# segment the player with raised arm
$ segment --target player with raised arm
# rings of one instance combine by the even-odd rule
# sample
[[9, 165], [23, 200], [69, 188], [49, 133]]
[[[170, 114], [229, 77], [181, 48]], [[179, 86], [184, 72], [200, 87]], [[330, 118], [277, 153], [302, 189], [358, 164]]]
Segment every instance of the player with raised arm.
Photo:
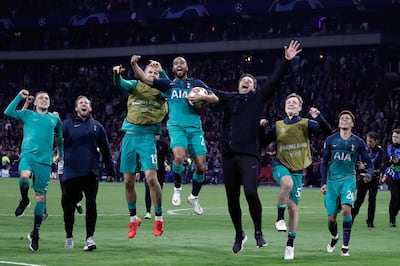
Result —
[[303, 105], [303, 100], [301, 96], [296, 93], [291, 93], [286, 97], [285, 104], [285, 118], [276, 122], [272, 129], [268, 138], [276, 141], [276, 154], [273, 158], [273, 177], [280, 186], [280, 190], [278, 195], [276, 229], [279, 231], [287, 231], [287, 227], [284, 218], [284, 213], [287, 206], [289, 217], [289, 228], [284, 257], [285, 261], [294, 259], [294, 242], [296, 237], [299, 220], [299, 204], [301, 196], [303, 177], [303, 172], [312, 162], [310, 146], [310, 138], [312, 134], [319, 135], [323, 133], [328, 134], [332, 133], [332, 128], [317, 108], [313, 107], [309, 108], [309, 118], [304, 118], [299, 115]]
[[238, 253], [242, 250], [247, 237], [242, 224], [242, 212], [240, 206], [240, 194], [241, 186], [243, 186], [244, 192], [248, 205], [254, 228], [254, 237], [256, 241], [256, 247], [262, 247], [267, 245], [267, 241], [264, 238], [262, 230], [262, 207], [257, 190], [259, 169], [259, 155], [261, 138], [260, 133], [260, 118], [265, 104], [279, 87], [279, 83], [287, 72], [291, 62], [302, 50], [299, 42], [295, 40], [291, 40], [288, 46], [284, 46], [284, 56], [264, 86], [258, 88], [256, 78], [252, 75], [248, 73], [242, 74], [239, 80], [237, 92], [229, 92], [217, 90], [212, 90], [217, 98], [206, 95], [200, 95], [189, 97], [189, 100], [196, 102], [201, 100], [216, 103], [224, 107], [224, 115], [222, 127], [222, 163], [224, 175], [224, 180], [229, 212], [235, 231], [235, 240], [232, 249], [233, 253]]
[[[138, 80], [127, 80], [122, 77], [124, 70], [121, 65], [113, 67], [113, 82], [115, 86], [129, 93], [127, 101], [127, 115], [123, 122], [121, 130], [125, 132], [121, 146], [121, 160], [120, 171], [123, 173], [125, 186], [125, 193], [130, 217], [128, 238], [134, 238], [141, 221], [136, 212], [137, 193], [135, 188], [136, 174], [142, 171], [145, 175], [146, 182], [150, 190], [150, 196], [153, 203], [155, 215], [154, 227], [153, 232], [155, 236], [161, 236], [164, 230], [164, 223], [162, 213], [162, 194], [161, 185], [158, 180], [157, 175], [158, 163], [156, 141], [156, 135], [161, 135], [161, 122], [164, 118], [166, 114], [165, 98], [161, 95], [159, 91]], [[152, 61], [145, 67], [145, 75], [148, 77], [159, 77], [161, 73], [165, 78], [166, 75], [158, 61]]]
[[16, 217], [24, 215], [25, 209], [30, 205], [30, 201], [28, 197], [29, 185], [30, 187], [29, 178], [34, 175], [32, 187], [35, 191], [36, 201], [34, 212], [34, 220], [32, 232], [27, 235], [30, 242], [30, 249], [36, 252], [39, 248], [39, 231], [43, 218], [46, 207], [46, 196], [50, 180], [51, 167], [53, 159], [53, 144], [56, 143], [58, 153], [56, 160], [58, 162], [64, 154], [62, 134], [62, 124], [59, 116], [48, 111], [50, 104], [50, 98], [47, 92], [41, 91], [36, 93], [33, 104], [35, 110], [16, 110], [19, 103], [23, 100], [31, 100], [28, 90], [22, 89], [4, 111], [5, 115], [21, 121], [24, 125], [23, 130], [24, 134], [21, 147], [21, 157], [19, 165], [20, 180], [19, 181], [20, 192], [22, 198], [15, 212]]
[[196, 87], [201, 87], [209, 90], [207, 85], [200, 80], [196, 79], [188, 78], [188, 66], [184, 57], [176, 57], [173, 61], [173, 72], [175, 76], [174, 80], [165, 79], [159, 79], [147, 76], [145, 74], [138, 64], [140, 56], [134, 54], [131, 59], [131, 64], [134, 71], [141, 81], [161, 91], [163, 95], [167, 98], [169, 109], [169, 117], [167, 122], [167, 126], [171, 140], [170, 145], [174, 156], [172, 168], [175, 179], [174, 195], [172, 200], [173, 206], [179, 206], [181, 202], [180, 195], [182, 189], [181, 184], [181, 176], [184, 170], [183, 164], [186, 154], [187, 149], [195, 164], [195, 170], [192, 181], [192, 191], [188, 198], [188, 203], [191, 204], [196, 214], [200, 215], [203, 214], [203, 209], [200, 205], [198, 198], [201, 189], [205, 178], [205, 156], [207, 152], [205, 139], [200, 116], [197, 109], [189, 103], [187, 97], [190, 91]]

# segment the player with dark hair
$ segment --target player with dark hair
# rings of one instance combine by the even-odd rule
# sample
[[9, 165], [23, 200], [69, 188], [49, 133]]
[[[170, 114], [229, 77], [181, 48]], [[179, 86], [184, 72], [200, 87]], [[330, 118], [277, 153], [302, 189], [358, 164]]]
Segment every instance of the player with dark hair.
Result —
[[284, 47], [284, 57], [274, 72], [268, 80], [266, 85], [257, 89], [257, 80], [253, 75], [246, 73], [242, 74], [239, 80], [237, 92], [227, 92], [216, 90], [212, 90], [218, 99], [216, 99], [206, 96], [193, 97], [188, 99], [193, 101], [206, 100], [219, 104], [224, 107], [224, 114], [222, 128], [222, 163], [224, 175], [224, 181], [228, 204], [228, 208], [235, 232], [235, 238], [232, 250], [234, 253], [238, 253], [242, 250], [247, 237], [243, 229], [242, 220], [242, 212], [240, 206], [240, 194], [241, 186], [243, 186], [245, 195], [254, 227], [254, 236], [256, 240], [256, 247], [262, 247], [267, 245], [267, 241], [264, 239], [262, 231], [262, 207], [257, 190], [259, 169], [260, 133], [260, 118], [264, 105], [272, 96], [290, 65], [290, 61], [294, 59], [297, 54], [301, 52], [299, 41], [292, 40], [289, 45]]
[[374, 172], [372, 178], [369, 182], [365, 179], [360, 174], [366, 171], [366, 166], [364, 162], [360, 161], [357, 162], [357, 190], [356, 199], [354, 203], [354, 208], [352, 208], [352, 219], [354, 224], [355, 218], [358, 214], [362, 204], [363, 204], [367, 191], [368, 193], [368, 212], [366, 221], [368, 228], [375, 228], [374, 222], [376, 205], [376, 198], [378, 190], [380, 178], [384, 171], [385, 162], [386, 156], [385, 150], [381, 146], [377, 144], [378, 140], [378, 134], [372, 131], [367, 133], [366, 142], [370, 158], [374, 165]]
[[86, 206], [86, 239], [83, 251], [91, 251], [97, 248], [96, 244], [93, 238], [97, 220], [97, 208], [96, 201], [101, 171], [100, 154], [104, 163], [108, 182], [112, 182], [115, 176], [115, 167], [112, 161], [106, 130], [97, 120], [93, 119], [91, 115], [92, 109], [91, 103], [87, 97], [81, 95], [76, 98], [75, 103], [75, 114], [63, 122], [63, 132], [65, 153], [62, 183], [62, 197], [61, 202], [64, 215], [64, 225], [66, 236], [65, 248], [74, 248], [73, 233], [73, 229], [75, 218], [75, 213], [76, 203], [80, 201], [82, 197], [82, 192], [85, 196]]
[[4, 111], [5, 115], [16, 119], [22, 121], [24, 126], [23, 130], [24, 134], [21, 147], [21, 155], [19, 165], [19, 171], [20, 175], [19, 184], [21, 196], [22, 198], [15, 212], [16, 217], [23, 216], [26, 208], [30, 206], [30, 201], [28, 197], [28, 193], [30, 185], [29, 178], [34, 175], [32, 187], [35, 190], [36, 202], [34, 213], [34, 219], [33, 230], [28, 236], [30, 243], [30, 249], [36, 252], [39, 248], [39, 230], [42, 222], [46, 207], [46, 196], [50, 180], [51, 167], [53, 160], [53, 144], [56, 143], [58, 154], [55, 161], [58, 162], [62, 157], [64, 153], [62, 135], [62, 124], [59, 116], [49, 112], [48, 109], [50, 105], [50, 98], [47, 92], [41, 91], [35, 94], [34, 103], [35, 111], [29, 110], [16, 110], [16, 108], [21, 101], [30, 97], [27, 89], [23, 89], [19, 93]]
[[371, 161], [366, 144], [361, 138], [352, 133], [352, 128], [354, 127], [355, 119], [354, 115], [349, 110], [344, 110], [338, 115], [339, 123], [338, 122], [339, 131], [329, 136], [325, 141], [321, 166], [321, 191], [324, 196], [324, 202], [328, 217], [328, 227], [332, 237], [330, 242], [327, 246], [327, 253], [333, 253], [339, 238], [337, 220], [337, 214], [341, 212], [343, 219], [343, 243], [340, 256], [349, 256], [349, 246], [352, 223], [351, 209], [354, 204], [354, 195], [356, 187], [356, 164], [358, 160], [365, 162], [367, 171], [360, 174], [365, 182], [369, 182], [373, 174], [373, 164]]
[[[174, 206], [179, 206], [181, 202], [180, 196], [182, 188], [181, 185], [182, 174], [184, 170], [183, 162], [186, 156], [187, 149], [195, 164], [195, 172], [192, 179], [192, 191], [188, 198], [188, 202], [193, 208], [196, 214], [200, 215], [203, 214], [203, 209], [200, 205], [198, 197], [205, 178], [205, 156], [207, 152], [203, 129], [200, 115], [195, 107], [189, 104], [187, 97], [189, 92], [195, 87], [201, 87], [209, 90], [206, 84], [200, 80], [196, 79], [188, 78], [188, 66], [184, 57], [176, 57], [173, 61], [173, 73], [176, 75], [173, 81], [166, 78], [162, 79], [146, 76], [138, 64], [140, 56], [134, 54], [131, 61], [132, 68], [141, 81], [161, 91], [163, 95], [167, 98], [169, 110], [169, 117], [167, 122], [167, 126], [171, 141], [170, 144], [174, 156], [172, 168], [175, 179], [174, 193], [172, 201]], [[210, 93], [210, 97], [214, 94]]]

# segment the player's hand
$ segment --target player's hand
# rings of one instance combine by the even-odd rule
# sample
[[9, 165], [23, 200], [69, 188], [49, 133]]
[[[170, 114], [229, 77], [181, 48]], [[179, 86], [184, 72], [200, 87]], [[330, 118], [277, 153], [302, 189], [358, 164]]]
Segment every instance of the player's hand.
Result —
[[112, 176], [107, 176], [106, 181], [107, 182], [114, 182], [114, 177]]
[[296, 40], [291, 40], [289, 46], [284, 46], [285, 54], [285, 58], [288, 60], [292, 60], [296, 55], [302, 51], [302, 49], [299, 49], [300, 43]]
[[325, 184], [321, 186], [320, 190], [323, 195], [325, 195], [327, 191], [327, 185]]
[[189, 100], [187, 101], [194, 102], [192, 103], [204, 100], [206, 100], [206, 96], [204, 95], [198, 94], [200, 93], [196, 93], [190, 96], [188, 94], [187, 98]]
[[263, 118], [261, 119], [260, 120], [260, 126], [264, 127], [267, 126], [269, 121], [267, 119]]
[[159, 72], [163, 71], [162, 70], [161, 64], [157, 61], [153, 60], [149, 60], [149, 65], [154, 68], [155, 71]]
[[366, 164], [362, 162], [358, 161], [356, 164], [358, 170], [362, 170], [366, 169]]
[[27, 99], [29, 96], [29, 91], [25, 89], [23, 89], [19, 92], [23, 97], [25, 99]]
[[320, 115], [320, 111], [316, 108], [315, 107], [311, 107], [309, 111], [310, 116], [314, 119], [315, 119]]
[[132, 54], [131, 59], [130, 63], [131, 61], [131, 65], [137, 64], [141, 57], [140, 55], [133, 55]]
[[361, 176], [363, 181], [365, 182], [363, 183], [367, 183], [371, 181], [373, 179], [366, 173], [360, 173], [360, 177]]
[[119, 66], [114, 66], [113, 68], [113, 72], [117, 74], [121, 74], [127, 69], [123, 68], [123, 66], [121, 65], [117, 65]]

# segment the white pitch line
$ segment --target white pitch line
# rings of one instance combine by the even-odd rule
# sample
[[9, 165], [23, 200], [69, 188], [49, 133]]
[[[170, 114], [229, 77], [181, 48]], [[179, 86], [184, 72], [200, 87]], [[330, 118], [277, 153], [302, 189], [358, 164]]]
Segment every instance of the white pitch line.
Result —
[[16, 265], [31, 266], [44, 266], [46, 265], [32, 264], [28, 263], [24, 263], [9, 261], [0, 261], [0, 264], [12, 265]]
[[[177, 207], [164, 211], [165, 214], [172, 215], [184, 215], [188, 212], [192, 212], [194, 208], [181, 208]], [[300, 203], [300, 214], [317, 214], [322, 212], [319, 209], [314, 207], [303, 206], [302, 207]], [[218, 207], [203, 208], [207, 211], [207, 215], [221, 215], [222, 213], [218, 211], [218, 213], [213, 213], [213, 210], [225, 210], [224, 214], [228, 214], [228, 210], [226, 206], [220, 206]], [[115, 213], [111, 214], [99, 213], [97, 217], [124, 217], [129, 214], [123, 213]], [[0, 213], [0, 217], [14, 217], [14, 214]], [[64, 214], [51, 214], [50, 212], [49, 217], [62, 217]], [[264, 206], [263, 209], [267, 209], [272, 210], [276, 209], [276, 206]], [[388, 212], [384, 210], [376, 210], [376, 214], [383, 214]], [[33, 214], [25, 214], [26, 217], [33, 217]], [[247, 212], [244, 210], [242, 214], [247, 216]], [[366, 213], [366, 210], [362, 210], [361, 213]], [[83, 215], [76, 214], [75, 216], [78, 217]], [[326, 211], [322, 207], [321, 210]], [[20, 219], [22, 218], [17, 218]]]

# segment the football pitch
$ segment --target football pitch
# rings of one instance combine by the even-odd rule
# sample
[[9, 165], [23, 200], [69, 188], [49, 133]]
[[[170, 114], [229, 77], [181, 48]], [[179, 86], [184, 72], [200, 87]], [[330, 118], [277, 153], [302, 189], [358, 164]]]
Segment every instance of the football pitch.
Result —
[[[326, 246], [330, 238], [322, 196], [318, 188], [304, 188], [300, 205], [300, 219], [295, 246], [295, 259], [291, 261], [282, 260], [288, 234], [275, 231], [277, 187], [259, 186], [259, 193], [263, 206], [263, 233], [268, 242], [268, 247], [256, 248], [253, 227], [243, 192], [241, 198], [244, 231], [249, 235], [242, 252], [234, 255], [231, 250], [234, 239], [234, 231], [227, 209], [224, 186], [208, 185], [204, 186], [200, 195], [200, 201], [205, 213], [199, 217], [185, 201], [191, 190], [191, 185], [183, 185], [182, 204], [179, 208], [171, 205], [173, 186], [171, 182], [164, 185], [163, 204], [165, 231], [161, 237], [153, 237], [153, 220], [145, 220], [144, 189], [143, 183], [137, 183], [138, 203], [138, 214], [143, 220], [134, 239], [127, 239], [127, 224], [129, 219], [123, 183], [100, 183], [99, 191], [97, 199], [98, 217], [95, 235], [97, 249], [91, 253], [82, 251], [85, 239], [85, 216], [77, 213], [74, 228], [74, 249], [64, 249], [65, 236], [60, 199], [60, 189], [58, 180], [52, 180], [47, 197], [48, 218], [42, 225], [40, 232], [39, 252], [31, 252], [26, 235], [32, 230], [34, 203], [21, 218], [14, 217], [14, 212], [20, 198], [17, 178], [0, 178], [0, 265], [182, 265], [279, 265], [283, 264], [300, 265], [398, 265], [399, 257], [399, 228], [388, 228], [388, 203], [391, 194], [387, 191], [378, 191], [375, 228], [367, 228], [366, 223], [367, 202], [365, 202], [353, 226], [350, 244], [350, 257], [340, 257], [341, 238], [335, 252], [331, 254], [326, 253]], [[340, 237], [342, 232], [342, 217], [338, 218]], [[32, 202], [35, 196], [31, 189], [29, 196]]]

